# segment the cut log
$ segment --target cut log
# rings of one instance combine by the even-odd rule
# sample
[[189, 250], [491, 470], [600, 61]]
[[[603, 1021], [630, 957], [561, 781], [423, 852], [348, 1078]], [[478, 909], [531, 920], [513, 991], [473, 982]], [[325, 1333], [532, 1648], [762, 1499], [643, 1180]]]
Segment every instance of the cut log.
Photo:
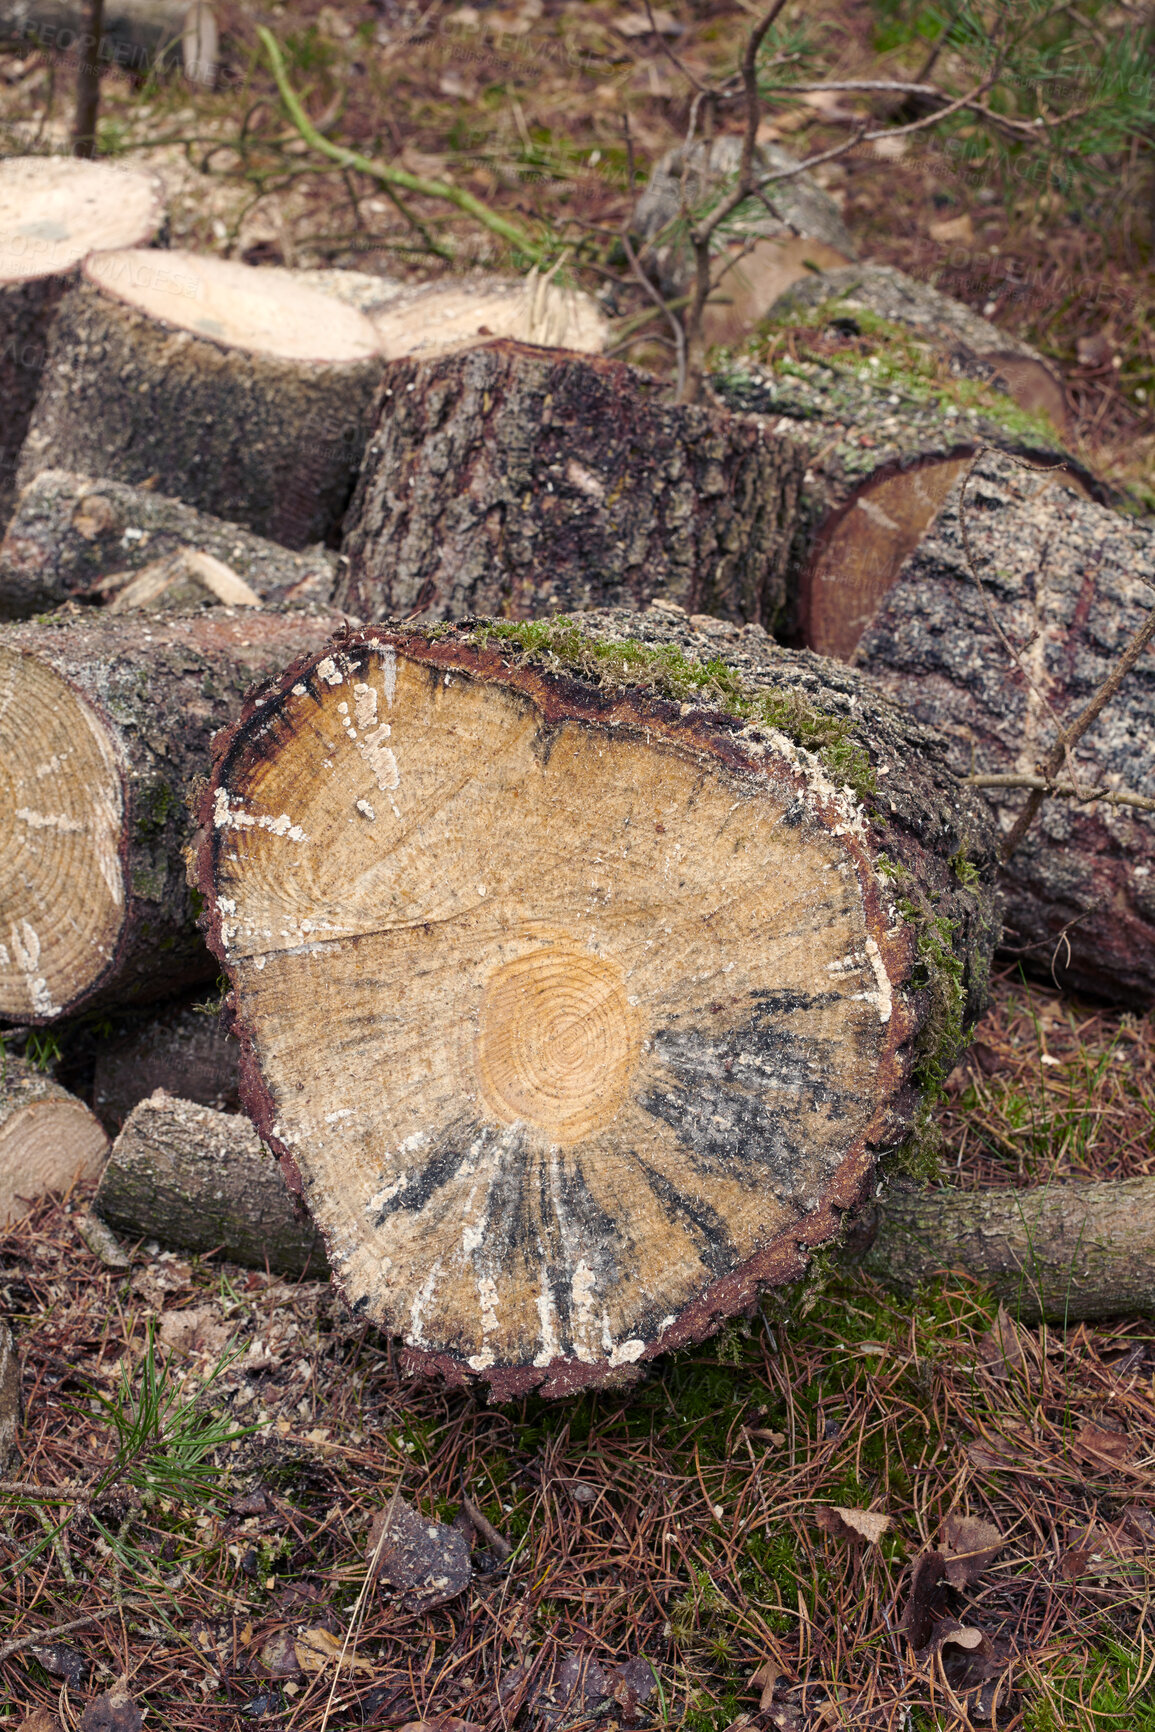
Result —
[[239, 1045], [221, 1026], [218, 1014], [192, 1004], [185, 1004], [152, 1018], [146, 1025], [117, 1038], [102, 1040], [96, 1052], [92, 1091], [93, 1110], [114, 1134], [120, 1130], [136, 1105], [157, 1090], [227, 1113], [239, 1111]]
[[163, 186], [150, 174], [70, 158], [18, 157], [0, 161], [0, 405], [0, 526], [7, 520], [14, 496], [16, 469], [40, 386], [50, 330], [62, 295], [76, 276], [81, 261], [93, 250], [146, 246], [164, 222]]
[[373, 327], [360, 311], [271, 272], [206, 256], [125, 250], [90, 257], [56, 314], [42, 386], [17, 474], [21, 487], [46, 468], [63, 468], [135, 484], [153, 482], [175, 497], [294, 548], [336, 538], [364, 446], [370, 407], [381, 369]]
[[243, 1265], [323, 1279], [328, 1273], [323, 1247], [312, 1223], [301, 1217], [277, 1165], [245, 1116], [218, 1111], [158, 1090], [136, 1106], [114, 1144], [94, 1200], [94, 1211], [123, 1237], [148, 1239], [196, 1253], [217, 1252]]
[[866, 1215], [857, 1232], [871, 1240], [862, 1263], [868, 1272], [902, 1293], [913, 1293], [922, 1282], [959, 1269], [989, 1285], [1015, 1316], [1026, 1323], [1090, 1320], [1136, 1312], [1155, 1313], [1155, 1179], [1143, 1177], [1105, 1182], [1046, 1184], [1028, 1189], [988, 1189], [974, 1192], [896, 1185]]
[[710, 381], [716, 395], [730, 408], [762, 417], [778, 437], [786, 435], [803, 445], [809, 459], [795, 520], [785, 606], [772, 624], [777, 636], [844, 658], [877, 600], [889, 590], [971, 457], [983, 444], [1019, 454], [1033, 462], [1066, 464], [1070, 477], [1090, 495], [1106, 502], [1109, 493], [1062, 446], [1047, 421], [1029, 418], [1001, 392], [952, 375], [905, 340], [876, 330], [864, 335], [839, 329], [836, 307], [826, 307], [817, 326], [779, 329], [773, 341], [780, 352], [768, 364], [747, 363]]
[[0, 549], [0, 618], [22, 618], [71, 600], [94, 601], [114, 593], [136, 573], [190, 549], [221, 562], [266, 603], [301, 602], [329, 603], [336, 577], [336, 556], [319, 545], [299, 554], [151, 490], [50, 469], [36, 476], [20, 495]]
[[369, 446], [347, 520], [343, 551], [350, 561], [337, 593], [337, 602], [365, 618], [421, 614], [432, 621], [485, 613], [523, 619], [547, 612], [611, 605], [643, 607], [656, 596], [734, 620], [764, 622], [781, 609], [801, 461], [793, 444], [771, 437], [753, 420], [695, 406], [670, 407], [660, 382], [621, 363], [500, 341], [436, 360], [394, 362], [389, 368], [377, 429]]
[[[854, 244], [834, 200], [807, 174], [793, 173], [766, 189], [772, 210], [755, 200], [727, 228], [729, 239], [725, 256], [714, 261], [715, 288], [706, 307], [703, 334], [707, 345], [740, 343], [790, 285], [820, 269], [843, 266], [856, 257]], [[635, 209], [633, 226], [643, 245], [642, 261], [670, 300], [687, 293], [694, 276], [693, 252], [687, 241], [683, 207], [697, 214], [736, 183], [743, 143], [741, 136], [726, 134], [706, 144], [675, 148], [659, 160]], [[797, 169], [797, 159], [770, 142], [759, 147], [756, 162], [763, 173]]]
[[0, 1018], [41, 1023], [88, 1006], [125, 1004], [172, 996], [182, 985], [213, 976], [213, 963], [196, 931], [182, 854], [191, 827], [184, 796], [191, 779], [206, 768], [211, 734], [235, 715], [242, 692], [306, 646], [320, 644], [342, 616], [303, 609], [277, 613], [215, 609], [174, 619], [111, 618], [93, 613], [9, 626], [0, 640], [0, 998]]
[[0, 1052], [0, 1226], [20, 1218], [36, 1200], [51, 1191], [68, 1191], [76, 1182], [91, 1182], [98, 1177], [110, 1144], [103, 1127], [86, 1106], [54, 1081], [7, 1054]]
[[242, 1056], [242, 1098], [326, 1237], [332, 1267], [356, 1313], [404, 1336], [410, 1361], [458, 1380], [481, 1374], [502, 1397], [541, 1384], [550, 1394], [620, 1376], [753, 1303], [762, 1287], [794, 1279], [871, 1184], [879, 1152], [900, 1144], [982, 995], [996, 928], [990, 827], [984, 806], [941, 769], [934, 741], [850, 673], [774, 647], [761, 630], [656, 609], [525, 625], [368, 629], [292, 666], [217, 743], [198, 856], [210, 941], [228, 972]]
[[879, 319], [906, 328], [950, 359], [958, 374], [998, 385], [1028, 414], [1047, 417], [1061, 440], [1070, 441], [1074, 435], [1071, 408], [1060, 376], [1034, 347], [1004, 332], [964, 304], [891, 266], [857, 265], [811, 273], [793, 284], [769, 311], [772, 318], [796, 323], [799, 313], [830, 305], [841, 319], [856, 322], [855, 315], [865, 314], [864, 326]]
[[608, 340], [609, 324], [594, 300], [580, 291], [558, 286], [531, 273], [530, 278], [510, 281], [492, 278], [447, 280], [404, 291], [370, 313], [383, 354], [390, 360], [448, 354], [498, 338], [509, 338], [534, 345], [593, 353], [602, 352]]
[[[1065, 726], [1083, 709], [1155, 602], [1155, 530], [1087, 500], [1062, 480], [1024, 472], [1003, 456], [985, 456], [967, 490], [967, 518], [976, 568], [1000, 628], [1021, 651], [1019, 667], [1000, 641], [967, 566], [959, 525], [957, 488], [896, 582], [846, 638], [855, 662], [949, 741], [951, 764], [959, 775], [1033, 775], [1056, 735], [1055, 716]], [[1006, 949], [1015, 960], [1072, 990], [1138, 1006], [1155, 1003], [1155, 813], [1069, 799], [1050, 799], [1003, 871]], [[1072, 753], [1077, 782], [1086, 789], [1120, 789], [1155, 799], [1155, 654], [1149, 649]], [[1027, 797], [1022, 790], [989, 787], [985, 790], [1005, 833]]]
[[205, 606], [259, 607], [262, 599], [228, 565], [209, 554], [183, 547], [175, 553], [149, 564], [136, 573], [117, 573], [103, 580], [99, 592], [108, 596], [109, 613], [138, 611], [159, 612], [178, 612]]

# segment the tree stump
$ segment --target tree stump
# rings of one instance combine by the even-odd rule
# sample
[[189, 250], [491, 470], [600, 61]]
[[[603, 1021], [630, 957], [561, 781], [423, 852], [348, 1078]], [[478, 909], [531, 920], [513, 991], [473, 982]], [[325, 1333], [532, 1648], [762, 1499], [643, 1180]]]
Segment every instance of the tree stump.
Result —
[[299, 1275], [307, 1270], [318, 1280], [329, 1273], [316, 1228], [300, 1215], [276, 1165], [247, 1118], [178, 1098], [158, 1089], [134, 1108], [113, 1146], [94, 1200], [94, 1209], [109, 1226], [135, 1239], [146, 1238], [197, 1253], [216, 1252], [244, 1265]]
[[435, 621], [484, 612], [515, 618], [609, 604], [643, 607], [655, 596], [734, 620], [764, 621], [780, 610], [801, 465], [794, 446], [768, 435], [754, 419], [663, 402], [660, 382], [621, 363], [500, 341], [438, 359], [394, 362], [388, 370], [379, 416], [347, 519], [343, 551], [350, 561], [336, 600], [364, 618], [420, 614]]
[[96, 1180], [110, 1145], [103, 1128], [87, 1107], [55, 1082], [6, 1053], [0, 1059], [0, 1225], [5, 1225], [25, 1214], [29, 1205], [49, 1191], [67, 1191], [75, 1182]]
[[57, 314], [41, 391], [17, 474], [21, 487], [46, 468], [61, 468], [135, 484], [149, 482], [187, 503], [293, 548], [336, 539], [364, 445], [370, 407], [381, 369], [373, 326], [357, 309], [302, 286], [282, 274], [186, 252], [105, 252], [89, 259]]
[[171, 620], [79, 615], [6, 627], [0, 652], [0, 1018], [41, 1024], [85, 1006], [125, 1004], [170, 996], [183, 985], [211, 977], [214, 965], [196, 931], [182, 852], [191, 831], [184, 793], [206, 766], [211, 735], [235, 715], [243, 691], [300, 651], [323, 642], [343, 616], [305, 610], [274, 613], [215, 609]]
[[[996, 620], [1021, 653], [1018, 666], [999, 640], [967, 564], [959, 526], [957, 489], [898, 579], [847, 638], [854, 661], [949, 741], [951, 764], [959, 775], [1033, 775], [1058, 731], [1083, 709], [1155, 602], [1155, 531], [1082, 497], [1061, 473], [1051, 478], [1022, 470], [1004, 456], [985, 456], [967, 490], [967, 517], [975, 563]], [[1049, 799], [1003, 872], [1007, 954], [1031, 970], [1077, 991], [1137, 1006], [1155, 1003], [1155, 813], [1069, 799]], [[1155, 652], [1148, 650], [1072, 753], [1079, 785], [1155, 797]], [[985, 790], [1005, 833], [1027, 796], [1022, 790], [989, 787]]]
[[138, 1103], [159, 1088], [169, 1095], [223, 1112], [239, 1112], [239, 1045], [221, 1028], [219, 1016], [207, 1007], [186, 1003], [155, 1015], [144, 1025], [122, 1035], [102, 1038], [96, 1048], [91, 1103], [102, 1122], [116, 1135]]
[[20, 495], [0, 549], [0, 617], [22, 618], [72, 600], [92, 601], [109, 592], [117, 575], [124, 578], [188, 549], [220, 559], [266, 603], [305, 602], [329, 603], [336, 579], [336, 556], [320, 545], [297, 553], [153, 491], [63, 471], [47, 470], [36, 476]]
[[158, 179], [150, 174], [72, 158], [18, 157], [0, 161], [0, 404], [0, 526], [7, 520], [14, 497], [16, 469], [40, 386], [49, 334], [59, 302], [86, 255], [95, 250], [147, 246], [164, 222], [163, 190]]
[[633, 1372], [657, 1353], [699, 1338], [805, 1268], [810, 1250], [837, 1237], [842, 1212], [871, 1188], [879, 1155], [901, 1144], [982, 998], [996, 929], [986, 808], [944, 771], [934, 741], [851, 674], [773, 646], [762, 631], [655, 609], [551, 622], [362, 631], [294, 663], [217, 742], [197, 858], [210, 942], [229, 974], [245, 1104], [327, 1239], [330, 1264], [356, 1313], [404, 1336], [410, 1363], [459, 1379], [481, 1374], [500, 1398], [540, 1385], [553, 1394]]

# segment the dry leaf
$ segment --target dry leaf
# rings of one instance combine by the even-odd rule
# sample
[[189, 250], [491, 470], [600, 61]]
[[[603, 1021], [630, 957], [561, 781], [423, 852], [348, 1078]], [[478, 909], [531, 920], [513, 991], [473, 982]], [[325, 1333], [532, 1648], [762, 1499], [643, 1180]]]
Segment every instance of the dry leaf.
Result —
[[86, 1708], [81, 1721], [81, 1732], [142, 1732], [143, 1717], [121, 1680], [108, 1692], [90, 1702]]
[[49, 1708], [41, 1706], [34, 1709], [32, 1713], [21, 1722], [15, 1732], [61, 1732], [60, 1723], [57, 1717]]
[[1083, 367], [1103, 367], [1109, 365], [1113, 357], [1114, 347], [1106, 333], [1100, 332], [1086, 337], [1079, 337], [1076, 341], [1076, 356], [1078, 364]]
[[1002, 1378], [1009, 1377], [1012, 1371], [1021, 1368], [1025, 1362], [1020, 1330], [1004, 1307], [1000, 1303], [993, 1329], [979, 1338], [979, 1361], [991, 1376]]
[[370, 1560], [377, 1558], [376, 1573], [385, 1583], [405, 1591], [402, 1608], [409, 1611], [429, 1609], [446, 1603], [464, 1591], [472, 1577], [469, 1541], [460, 1530], [423, 1517], [399, 1496], [374, 1517], [365, 1553]]
[[667, 10], [653, 6], [648, 15], [646, 11], [627, 13], [614, 21], [614, 26], [619, 33], [629, 38], [640, 37], [655, 33], [666, 36], [675, 37], [682, 33], [684, 27]]
[[1020, 1458], [1007, 1446], [974, 1441], [967, 1445], [966, 1455], [973, 1466], [985, 1471], [1000, 1471], [1020, 1465]]
[[860, 1539], [876, 1545], [884, 1534], [891, 1527], [891, 1518], [884, 1513], [852, 1508], [835, 1507], [818, 1510], [815, 1518], [819, 1527], [833, 1537], [848, 1540]]
[[319, 1673], [331, 1664], [339, 1665], [341, 1671], [353, 1671], [373, 1675], [375, 1668], [371, 1662], [357, 1659], [352, 1647], [345, 1648], [344, 1640], [326, 1629], [318, 1627], [304, 1631], [293, 1644], [297, 1664], [303, 1673]]
[[789, 1681], [789, 1674], [785, 1672], [777, 1659], [769, 1659], [750, 1678], [750, 1687], [761, 1690], [759, 1712], [766, 1712], [772, 1704], [778, 1684]]
[[961, 1588], [973, 1584], [995, 1557], [1003, 1545], [1003, 1537], [995, 1526], [978, 1518], [953, 1513], [947, 1516], [943, 1524], [943, 1552], [946, 1562], [947, 1579], [952, 1587]]
[[297, 1659], [293, 1638], [287, 1630], [281, 1630], [273, 1634], [264, 1642], [259, 1655], [259, 1667], [269, 1676], [281, 1678], [298, 1676], [302, 1669]]
[[1136, 1449], [1125, 1433], [1100, 1427], [1086, 1422], [1074, 1438], [1073, 1451], [1084, 1460], [1095, 1466], [1115, 1466], [1124, 1464], [1132, 1459]]
[[446, 1714], [426, 1721], [418, 1721], [405, 1723], [398, 1732], [477, 1732], [471, 1723], [454, 1716]]

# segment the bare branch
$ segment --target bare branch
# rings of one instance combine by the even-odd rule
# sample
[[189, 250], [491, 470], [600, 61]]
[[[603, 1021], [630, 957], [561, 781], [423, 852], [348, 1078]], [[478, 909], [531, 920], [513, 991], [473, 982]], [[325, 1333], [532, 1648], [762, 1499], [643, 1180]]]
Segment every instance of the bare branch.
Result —
[[1056, 783], [1044, 777], [1016, 774], [967, 775], [958, 779], [965, 784], [982, 789], [994, 788], [1031, 790], [1045, 796], [1073, 799], [1081, 803], [1098, 803], [1155, 812], [1155, 799], [1124, 791], [1104, 787], [1088, 790], [1069, 783]]

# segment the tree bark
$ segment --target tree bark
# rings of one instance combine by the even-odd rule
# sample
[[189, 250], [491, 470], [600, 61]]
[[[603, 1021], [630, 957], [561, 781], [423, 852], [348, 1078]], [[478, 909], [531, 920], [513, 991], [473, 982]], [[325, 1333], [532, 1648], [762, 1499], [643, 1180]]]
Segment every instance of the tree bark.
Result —
[[21, 618], [73, 600], [92, 601], [116, 574], [130, 574], [189, 547], [222, 560], [267, 603], [330, 601], [336, 576], [336, 557], [320, 545], [297, 553], [151, 490], [50, 469], [36, 476], [19, 497], [0, 550], [0, 617]]
[[771, 309], [771, 316], [781, 321], [833, 301], [850, 320], [865, 312], [865, 327], [879, 319], [906, 329], [949, 358], [959, 375], [998, 384], [1027, 413], [1047, 416], [1060, 440], [1069, 441], [1074, 437], [1071, 409], [1060, 378], [1034, 347], [1009, 335], [957, 300], [891, 266], [853, 265], [811, 273], [791, 286]]
[[971, 1192], [942, 1188], [923, 1190], [896, 1184], [856, 1230], [863, 1237], [874, 1234], [862, 1263], [869, 1273], [906, 1294], [934, 1276], [960, 1269], [991, 1286], [1008, 1308], [1025, 1323], [1091, 1320], [1134, 1312], [1155, 1313], [1155, 1179], [1139, 1178], [1093, 1183], [1044, 1184], [1027, 1190], [995, 1189]]
[[370, 404], [382, 371], [373, 326], [356, 308], [254, 267], [186, 253], [129, 251], [105, 253], [84, 263], [80, 281], [61, 303], [54, 325], [42, 387], [21, 458], [17, 481], [23, 487], [45, 468], [62, 468], [134, 484], [153, 483], [186, 503], [294, 548], [337, 537], [367, 433]]
[[191, 830], [184, 797], [192, 779], [206, 767], [212, 734], [235, 715], [243, 692], [304, 648], [322, 643], [343, 618], [329, 611], [300, 609], [279, 613], [214, 609], [173, 619], [75, 615], [6, 627], [0, 646], [0, 759], [7, 773], [0, 785], [0, 1017], [41, 1024], [84, 1007], [113, 1006], [161, 998], [213, 974], [213, 963], [197, 933], [182, 854]]
[[328, 1274], [323, 1248], [313, 1223], [301, 1217], [274, 1159], [265, 1149], [248, 1119], [175, 1097], [159, 1089], [136, 1106], [114, 1144], [93, 1203], [99, 1216], [122, 1235], [149, 1239], [200, 1254], [214, 1251], [244, 1265], [321, 1279]]
[[343, 550], [350, 563], [337, 600], [364, 617], [420, 615], [436, 621], [482, 612], [516, 618], [610, 604], [643, 607], [656, 596], [734, 620], [764, 621], [780, 610], [801, 463], [792, 445], [767, 435], [753, 419], [660, 402], [660, 383], [620, 363], [499, 341], [433, 361], [395, 361], [388, 369], [379, 415], [348, 516]]
[[0, 1321], [0, 1474], [6, 1473], [17, 1451], [22, 1414], [21, 1365], [11, 1330], [6, 1323]]
[[0, 1224], [6, 1224], [26, 1213], [29, 1205], [49, 1191], [66, 1191], [77, 1181], [91, 1181], [99, 1175], [109, 1144], [102, 1126], [85, 1105], [53, 1081], [0, 1050]]
[[[785, 605], [770, 624], [780, 638], [846, 660], [865, 622], [931, 526], [948, 493], [978, 449], [986, 444], [1042, 464], [1064, 464], [1071, 478], [1090, 495], [1105, 501], [1107, 494], [1086, 469], [1067, 453], [1047, 421], [1029, 418], [994, 391], [969, 405], [965, 388], [902, 370], [915, 363], [901, 346], [876, 337], [843, 336], [836, 328], [803, 328], [779, 330], [780, 355], [766, 366], [750, 363], [710, 378], [714, 393], [732, 409], [757, 415], [777, 434], [802, 445], [807, 460], [790, 551]], [[867, 350], [885, 360], [877, 385]]]
[[164, 222], [163, 190], [158, 179], [146, 173], [52, 157], [19, 157], [0, 162], [0, 404], [0, 527], [7, 519], [14, 499], [16, 469], [41, 382], [48, 339], [61, 297], [76, 277], [81, 260], [93, 249], [146, 246]]
[[[1000, 641], [967, 566], [959, 524], [957, 491], [862, 631], [854, 661], [949, 742], [950, 762], [958, 775], [1032, 774], [1058, 731], [1082, 710], [1155, 602], [1155, 532], [1080, 496], [1065, 484], [1022, 471], [1001, 456], [986, 456], [967, 490], [967, 517], [975, 563], [995, 618], [1020, 651], [1019, 666]], [[1005, 948], [1016, 961], [1072, 990], [1138, 1006], [1155, 1002], [1155, 813], [1051, 798], [1004, 869]], [[1085, 789], [1116, 788], [1155, 798], [1155, 654], [1148, 650], [1072, 753], [1077, 781]], [[985, 791], [1005, 835], [1027, 796], [1022, 790], [990, 788]]]
[[239, 1046], [235, 1039], [225, 1032], [216, 1013], [190, 1003], [158, 1014], [144, 1026], [118, 1038], [102, 1040], [97, 1048], [92, 1090], [93, 1109], [115, 1136], [137, 1104], [156, 1090], [227, 1113], [239, 1112]]
[[197, 855], [209, 940], [229, 975], [242, 1059], [242, 1099], [325, 1235], [336, 1276], [355, 1311], [404, 1336], [411, 1362], [458, 1379], [482, 1374], [498, 1395], [626, 1378], [653, 1355], [708, 1334], [767, 1286], [794, 1279], [871, 1185], [879, 1153], [902, 1143], [982, 999], [996, 929], [991, 838], [985, 807], [942, 770], [935, 741], [851, 673], [775, 647], [758, 627], [687, 618], [668, 608], [525, 625], [366, 629], [295, 662], [217, 742]]

